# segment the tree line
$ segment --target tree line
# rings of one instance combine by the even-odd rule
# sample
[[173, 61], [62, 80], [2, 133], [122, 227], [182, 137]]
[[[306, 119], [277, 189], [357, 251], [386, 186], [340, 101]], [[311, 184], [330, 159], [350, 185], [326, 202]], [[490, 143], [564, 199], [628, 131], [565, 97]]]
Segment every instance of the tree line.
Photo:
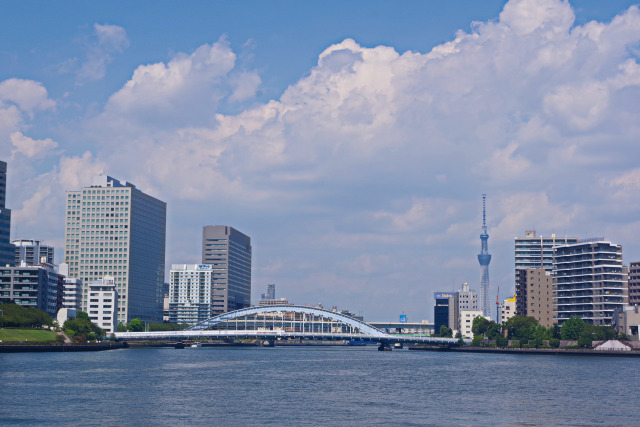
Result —
[[[499, 324], [483, 317], [476, 317], [473, 322], [472, 329], [474, 337], [471, 345], [494, 345], [498, 347], [507, 347], [510, 341], [517, 346], [524, 347], [542, 347], [547, 345], [551, 347], [559, 347], [561, 340], [572, 341], [577, 341], [577, 347], [591, 347], [593, 341], [604, 341], [615, 338], [622, 339], [628, 339], [625, 335], [619, 335], [611, 326], [599, 326], [587, 324], [579, 317], [571, 317], [562, 326], [554, 325], [549, 328], [539, 324], [538, 320], [532, 317], [517, 315], [512, 317], [503, 324]], [[453, 337], [453, 330], [443, 324], [438, 333], [433, 336], [448, 337]], [[461, 345], [464, 344], [461, 333], [457, 332], [456, 337]]]

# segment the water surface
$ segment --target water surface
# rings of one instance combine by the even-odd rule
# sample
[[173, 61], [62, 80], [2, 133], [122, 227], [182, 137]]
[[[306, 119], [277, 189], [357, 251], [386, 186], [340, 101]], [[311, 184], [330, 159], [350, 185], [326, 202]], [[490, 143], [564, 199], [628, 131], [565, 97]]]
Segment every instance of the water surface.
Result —
[[0, 354], [0, 423], [27, 425], [325, 425], [583, 425], [640, 425], [636, 403], [640, 395], [640, 359], [557, 356], [441, 353], [404, 351], [380, 352], [372, 347], [206, 348], [177, 350], [168, 348], [128, 349], [86, 353], [42, 353]]

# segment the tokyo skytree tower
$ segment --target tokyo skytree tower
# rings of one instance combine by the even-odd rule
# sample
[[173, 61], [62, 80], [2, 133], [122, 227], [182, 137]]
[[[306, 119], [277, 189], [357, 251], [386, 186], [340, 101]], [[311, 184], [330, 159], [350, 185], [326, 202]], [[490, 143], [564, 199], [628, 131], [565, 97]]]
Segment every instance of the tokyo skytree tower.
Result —
[[491, 310], [489, 296], [489, 265], [491, 260], [491, 256], [488, 252], [488, 240], [489, 236], [487, 232], [486, 219], [486, 194], [482, 194], [483, 202], [483, 224], [482, 228], [484, 230], [480, 236], [481, 242], [481, 251], [478, 255], [478, 260], [481, 267], [481, 278], [478, 306], [478, 310], [482, 310], [484, 316], [491, 319]]

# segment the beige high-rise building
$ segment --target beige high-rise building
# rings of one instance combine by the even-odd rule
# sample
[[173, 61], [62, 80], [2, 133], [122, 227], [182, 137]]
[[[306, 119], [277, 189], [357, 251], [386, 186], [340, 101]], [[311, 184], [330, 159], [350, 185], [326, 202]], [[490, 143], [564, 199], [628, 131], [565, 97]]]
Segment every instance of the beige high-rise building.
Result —
[[553, 277], [549, 272], [542, 268], [526, 268], [519, 270], [516, 285], [516, 315], [520, 315], [532, 317], [538, 320], [539, 324], [548, 328], [552, 326], [554, 322], [553, 307]]

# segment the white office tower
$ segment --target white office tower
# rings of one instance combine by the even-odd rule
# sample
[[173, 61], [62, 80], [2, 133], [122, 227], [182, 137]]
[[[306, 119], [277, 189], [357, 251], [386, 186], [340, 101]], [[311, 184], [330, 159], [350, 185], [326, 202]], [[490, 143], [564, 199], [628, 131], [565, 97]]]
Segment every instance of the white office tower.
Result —
[[88, 285], [89, 290], [88, 295], [88, 305], [89, 309], [88, 313], [91, 320], [108, 333], [112, 333], [116, 331], [117, 327], [117, 323], [116, 314], [118, 306], [118, 294], [116, 288], [115, 278], [111, 276], [106, 276]]
[[100, 175], [94, 179], [93, 185], [76, 191], [67, 191], [66, 198], [65, 261], [69, 266], [69, 276], [81, 279], [83, 284], [83, 310], [88, 311], [88, 284], [107, 276], [113, 276], [119, 299], [119, 309], [116, 322], [126, 323], [135, 318], [139, 318], [143, 321], [162, 321], [166, 226], [166, 203], [144, 193], [130, 183], [122, 182], [108, 176]]
[[170, 272], [169, 293], [169, 323], [181, 323], [194, 324], [205, 320], [214, 316], [214, 271], [211, 265], [201, 264], [190, 265], [184, 264], [173, 264]]

